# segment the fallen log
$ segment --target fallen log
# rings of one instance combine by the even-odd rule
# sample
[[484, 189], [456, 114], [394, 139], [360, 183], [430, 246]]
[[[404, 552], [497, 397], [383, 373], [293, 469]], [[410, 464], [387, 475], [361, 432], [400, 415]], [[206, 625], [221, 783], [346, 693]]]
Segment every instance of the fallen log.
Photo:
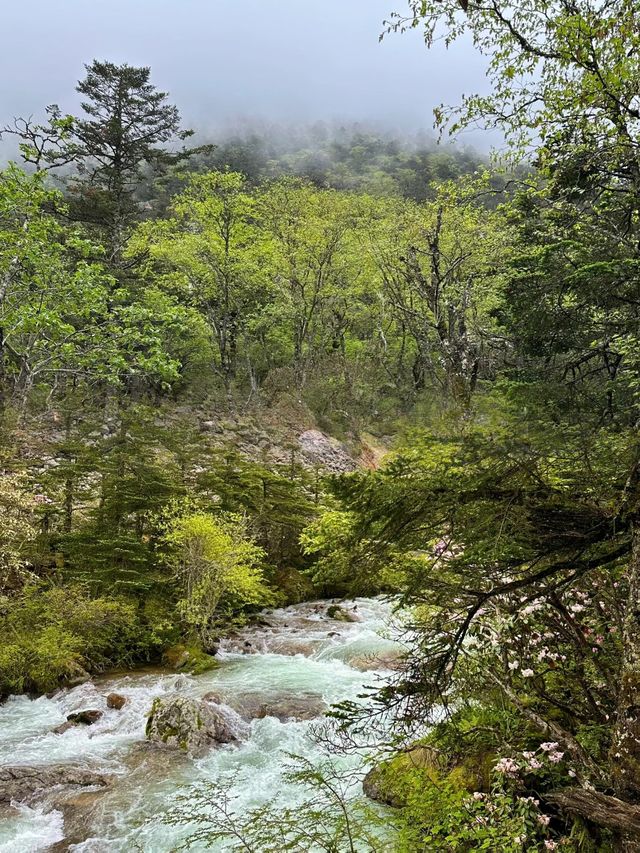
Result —
[[629, 837], [640, 841], [640, 806], [628, 803], [613, 796], [576, 787], [562, 790], [545, 795], [545, 800], [567, 813], [581, 818], [604, 829], [610, 830], [617, 835]]

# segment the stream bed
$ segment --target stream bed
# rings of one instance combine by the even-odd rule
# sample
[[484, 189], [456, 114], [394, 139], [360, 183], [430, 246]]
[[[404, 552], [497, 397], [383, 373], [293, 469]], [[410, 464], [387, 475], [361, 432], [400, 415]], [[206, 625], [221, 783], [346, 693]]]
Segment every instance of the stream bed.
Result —
[[[27, 853], [41, 851], [170, 853], [192, 832], [194, 827], [167, 825], [163, 817], [191, 792], [201, 793], [211, 781], [228, 789], [235, 811], [242, 814], [278, 796], [280, 804], [290, 806], [299, 801], [300, 790], [283, 779], [292, 753], [316, 762], [327, 756], [311, 734], [325, 709], [334, 702], [357, 698], [366, 686], [379, 684], [391, 671], [401, 648], [393, 639], [390, 604], [380, 599], [358, 599], [340, 604], [354, 621], [340, 621], [327, 616], [327, 602], [311, 602], [266, 612], [262, 622], [221, 643], [220, 667], [198, 676], [155, 670], [140, 670], [87, 683], [46, 698], [12, 697], [0, 707], [0, 766], [71, 764], [112, 776], [107, 789], [77, 789], [65, 793], [61, 806], [60, 791], [46, 791], [24, 804], [15, 804], [0, 811], [0, 853]], [[242, 743], [216, 748], [197, 760], [170, 749], [145, 744], [145, 723], [154, 698], [178, 694], [198, 698], [210, 694], [249, 721]], [[52, 732], [73, 712], [86, 709], [101, 709], [103, 716], [91, 726], [75, 726], [62, 734]], [[127, 698], [122, 710], [107, 709], [106, 696], [113, 691]], [[192, 849], [225, 850], [224, 842]]]

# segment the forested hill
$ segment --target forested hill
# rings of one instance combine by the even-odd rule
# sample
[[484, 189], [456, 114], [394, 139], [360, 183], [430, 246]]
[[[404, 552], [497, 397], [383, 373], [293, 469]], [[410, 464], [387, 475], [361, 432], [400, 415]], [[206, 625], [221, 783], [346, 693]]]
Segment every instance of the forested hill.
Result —
[[472, 173], [488, 161], [472, 149], [437, 143], [435, 138], [421, 134], [405, 137], [393, 133], [357, 126], [338, 126], [319, 123], [305, 128], [273, 128], [261, 131], [248, 129], [223, 133], [219, 139], [213, 136], [214, 150], [193, 161], [193, 167], [204, 170], [229, 168], [243, 173], [252, 183], [288, 174], [306, 178], [317, 186], [382, 195], [400, 195], [420, 202], [432, 195], [432, 182], [441, 182]]
[[[136, 194], [148, 217], [163, 216], [173, 197], [183, 188], [188, 174], [215, 171], [231, 171], [240, 173], [251, 187], [286, 176], [297, 177], [320, 189], [333, 189], [384, 197], [405, 198], [420, 202], [433, 199], [438, 184], [489, 169], [489, 159], [470, 148], [457, 147], [424, 135], [405, 136], [355, 125], [336, 126], [320, 123], [306, 127], [248, 128], [196, 134], [203, 148], [160, 179], [152, 170], [142, 175]], [[492, 171], [489, 177], [490, 185], [497, 193], [485, 195], [484, 205], [495, 207], [500, 199], [499, 191], [507, 184], [507, 177], [502, 172]]]
[[[205, 148], [184, 162], [182, 172], [224, 170], [241, 172], [251, 184], [288, 175], [304, 178], [319, 187], [359, 191], [377, 195], [403, 196], [420, 202], [432, 196], [434, 183], [455, 179], [487, 167], [489, 158], [470, 147], [451, 144], [424, 133], [408, 134], [347, 123], [341, 125], [320, 122], [307, 126], [266, 126], [245, 124], [236, 129], [230, 128], [207, 131], [197, 130], [197, 140]], [[139, 196], [144, 202], [162, 198], [165, 203], [181, 188], [184, 176], [174, 172], [161, 180], [152, 172], [140, 176]], [[0, 141], [5, 162], [8, 154], [15, 151], [16, 141], [9, 132]], [[498, 186], [501, 178], [495, 173], [492, 178]], [[11, 122], [7, 130], [16, 130]]]
[[[20, 144], [21, 165], [10, 164], [1, 175], [0, 414], [2, 420], [3, 594], [10, 605], [3, 616], [10, 641], [1, 654], [0, 693], [48, 690], [79, 672], [159, 658], [167, 647], [183, 641], [200, 651], [231, 625], [267, 603], [348, 591], [342, 576], [323, 571], [312, 526], [333, 503], [326, 493], [326, 475], [375, 464], [412, 418], [450, 394], [465, 407], [478, 382], [491, 374], [500, 276], [496, 263], [507, 245], [491, 176], [467, 153], [414, 146], [355, 131], [300, 133], [298, 140], [251, 137], [190, 147], [191, 133], [181, 128], [178, 110], [151, 82], [149, 70], [94, 61], [77, 87], [84, 101], [81, 116], [66, 116], [52, 105], [41, 119], [18, 119], [5, 128], [5, 137]], [[180, 555], [197, 541], [209, 557], [186, 567]], [[378, 591], [385, 583], [362, 580], [361, 590]]]

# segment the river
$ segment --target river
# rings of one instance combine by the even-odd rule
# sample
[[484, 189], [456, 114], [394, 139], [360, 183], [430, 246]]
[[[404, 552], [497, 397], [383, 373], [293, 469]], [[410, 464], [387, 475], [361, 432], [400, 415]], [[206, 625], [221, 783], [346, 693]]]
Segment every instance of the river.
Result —
[[[317, 763], [326, 755], [311, 732], [323, 707], [345, 699], [356, 699], [365, 687], [387, 678], [399, 645], [392, 640], [391, 605], [380, 599], [358, 599], [341, 604], [358, 621], [346, 622], [328, 618], [325, 603], [306, 603], [264, 613], [264, 622], [221, 644], [219, 667], [200, 676], [142, 670], [92, 681], [49, 698], [12, 697], [0, 707], [0, 765], [38, 765], [70, 763], [113, 775], [107, 791], [75, 791], [60, 804], [59, 794], [47, 792], [26, 804], [17, 804], [0, 815], [0, 853], [26, 853], [51, 850], [84, 853], [120, 852], [168, 853], [190, 834], [192, 826], [169, 826], [163, 819], [179, 798], [201, 790], [211, 780], [228, 788], [236, 812], [243, 814], [278, 795], [281, 803], [292, 805], [299, 801], [300, 791], [283, 779], [293, 753]], [[261, 718], [238, 724], [244, 738], [241, 743], [212, 750], [203, 758], [193, 759], [165, 748], [145, 745], [145, 721], [154, 698], [177, 693], [198, 698], [213, 692], [219, 701], [243, 714], [243, 709], [260, 707]], [[104, 714], [94, 725], [75, 727], [60, 735], [52, 732], [71, 712], [98, 708]], [[106, 709], [107, 693], [119, 692], [128, 700], [121, 710]], [[200, 846], [193, 849], [225, 849], [223, 842], [215, 846]]]

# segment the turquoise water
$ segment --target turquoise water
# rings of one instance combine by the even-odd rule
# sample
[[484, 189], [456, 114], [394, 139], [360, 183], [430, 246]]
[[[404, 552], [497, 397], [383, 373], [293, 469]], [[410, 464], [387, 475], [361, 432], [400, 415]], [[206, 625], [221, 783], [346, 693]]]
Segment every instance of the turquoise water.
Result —
[[[240, 814], [266, 802], [277, 794], [280, 802], [290, 806], [300, 801], [301, 790], [283, 779], [293, 753], [316, 763], [326, 757], [322, 747], [312, 735], [318, 720], [298, 721], [270, 716], [237, 725], [245, 738], [239, 745], [219, 748], [196, 760], [163, 748], [144, 748], [146, 718], [154, 698], [175, 693], [199, 698], [213, 690], [222, 702], [238, 709], [244, 702], [275, 701], [291, 695], [329, 704], [346, 699], [355, 699], [367, 685], [374, 685], [389, 675], [387, 664], [398, 650], [390, 624], [391, 605], [381, 600], [361, 599], [345, 604], [359, 621], [347, 623], [326, 619], [323, 604], [304, 604], [265, 613], [266, 626], [245, 631], [241, 636], [224, 642], [220, 653], [221, 667], [197, 677], [160, 672], [136, 672], [62, 691], [52, 698], [11, 697], [0, 709], [0, 763], [33, 765], [72, 763], [114, 775], [107, 793], [82, 794], [81, 830], [57, 806], [56, 793], [49, 792], [27, 804], [18, 804], [0, 823], [0, 853], [26, 853], [44, 850], [68, 837], [68, 847], [58, 847], [80, 853], [142, 850], [146, 853], [169, 853], [192, 831], [189, 827], [168, 826], [162, 818], [176, 805], [177, 797], [200, 791], [206, 781], [224, 785], [233, 799], [233, 809]], [[93, 726], [73, 728], [59, 736], [51, 731], [74, 710], [98, 707], [105, 713]], [[113, 690], [128, 697], [122, 711], [106, 710], [106, 695]], [[359, 759], [340, 758], [346, 768]], [[356, 783], [353, 796], [360, 794]], [[225, 849], [221, 846], [199, 849]]]

